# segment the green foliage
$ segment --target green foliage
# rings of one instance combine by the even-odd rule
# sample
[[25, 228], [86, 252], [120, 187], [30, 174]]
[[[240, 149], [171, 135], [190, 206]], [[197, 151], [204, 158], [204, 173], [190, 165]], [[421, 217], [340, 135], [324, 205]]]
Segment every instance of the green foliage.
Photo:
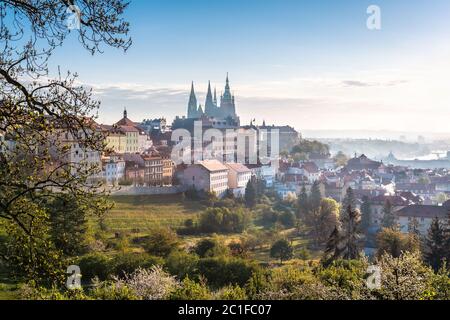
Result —
[[327, 145], [314, 140], [314, 141], [307, 140], [303, 139], [300, 143], [294, 146], [291, 150], [291, 155], [298, 155], [302, 159], [307, 160], [311, 154], [317, 154], [325, 156], [329, 156], [329, 146]]
[[183, 279], [189, 276], [197, 276], [198, 272], [197, 268], [199, 259], [197, 255], [188, 253], [188, 252], [176, 250], [171, 253], [166, 259], [165, 265], [167, 269], [171, 274], [176, 276], [179, 279]]
[[[5, 230], [7, 235], [0, 247], [1, 252], [1, 256], [7, 258], [3, 261], [13, 276], [22, 277], [26, 279], [30, 279], [38, 285], [50, 286], [55, 285], [61, 285], [65, 279], [65, 270], [69, 264], [64, 258], [62, 252], [56, 248], [50, 237], [50, 229], [48, 221], [49, 218], [47, 212], [35, 203], [30, 200], [24, 198], [17, 202], [15, 206], [11, 208], [12, 212], [18, 211], [16, 218], [20, 221], [0, 220], [0, 225], [1, 229]], [[20, 216], [22, 209], [30, 215], [24, 216]], [[20, 223], [24, 227], [21, 227], [16, 223]]]
[[367, 288], [365, 282], [366, 276], [366, 272], [368, 265], [367, 261], [363, 260], [336, 260], [326, 268], [319, 268], [316, 272], [318, 278], [323, 283], [344, 295], [350, 299], [362, 299], [362, 296]]
[[202, 258], [209, 257], [213, 257], [218, 256], [227, 255], [229, 252], [226, 246], [225, 246], [216, 238], [204, 238], [199, 241], [196, 245], [194, 249], [194, 251], [198, 256]]
[[291, 211], [285, 211], [280, 214], [279, 219], [280, 223], [284, 226], [288, 228], [291, 228], [295, 226], [295, 221], [296, 223], [295, 216]]
[[309, 199], [309, 210], [312, 211], [317, 210], [319, 209], [322, 198], [322, 193], [320, 187], [320, 183], [319, 181], [315, 181], [312, 186], [311, 189], [311, 191]]
[[396, 218], [394, 214], [392, 204], [390, 200], [388, 199], [387, 199], [384, 205], [383, 210], [383, 214], [382, 225], [383, 227], [388, 228], [395, 227], [396, 223]]
[[90, 298], [96, 300], [106, 300], [110, 301], [125, 300], [139, 300], [139, 298], [132, 289], [126, 286], [122, 285], [118, 285], [112, 281], [107, 281], [103, 282], [94, 282], [94, 287], [88, 293]]
[[310, 209], [309, 200], [307, 192], [305, 186], [303, 186], [301, 190], [301, 192], [298, 198], [298, 204], [297, 202], [298, 207], [298, 211], [297, 218], [301, 219], [305, 219], [305, 218], [308, 213]]
[[80, 267], [83, 281], [88, 281], [97, 278], [101, 280], [106, 280], [113, 272], [114, 268], [111, 257], [110, 258], [104, 254], [100, 253], [91, 253], [80, 258], [77, 264]]
[[349, 159], [342, 151], [339, 151], [333, 158], [337, 166], [346, 166]]
[[384, 228], [377, 234], [377, 239], [378, 255], [380, 256], [386, 253], [388, 253], [395, 258], [399, 258], [402, 252], [408, 251], [411, 252], [420, 251], [420, 241], [415, 234], [404, 234], [396, 228]]
[[[343, 225], [344, 221], [349, 219], [348, 215], [352, 210], [356, 210], [356, 197], [355, 197], [353, 189], [350, 187], [346, 190], [346, 194], [342, 202], [340, 216], [340, 220]], [[350, 211], [349, 209], [350, 206]]]
[[428, 293], [433, 290], [431, 286], [433, 278], [433, 270], [424, 265], [418, 252], [405, 252], [399, 256], [401, 257], [395, 258], [388, 254], [385, 254], [379, 259], [378, 263], [381, 268], [381, 288], [377, 293], [378, 298], [386, 300], [420, 300], [429, 298]]
[[435, 271], [439, 270], [442, 266], [448, 253], [450, 250], [450, 248], [446, 247], [447, 243], [447, 231], [441, 223], [438, 218], [434, 218], [431, 224], [429, 229], [428, 234], [425, 240], [426, 247], [424, 256], [427, 263], [431, 265]]
[[204, 283], [198, 283], [186, 277], [182, 282], [180, 287], [175, 290], [170, 296], [170, 300], [212, 300], [212, 294]]
[[198, 266], [199, 274], [203, 276], [207, 279], [209, 285], [213, 287], [218, 288], [228, 285], [236, 284], [241, 286], [245, 285], [250, 278], [252, 274], [257, 268], [254, 264], [246, 260], [236, 258], [222, 257], [205, 258], [200, 260]]
[[52, 240], [57, 248], [61, 250], [65, 255], [72, 256], [83, 254], [86, 250], [86, 241], [87, 219], [86, 220], [87, 207], [78, 199], [72, 195], [64, 195], [54, 199], [48, 204], [49, 212], [50, 210], [51, 232]]
[[371, 224], [371, 213], [372, 213], [370, 201], [368, 196], [363, 196], [362, 200], [361, 211], [361, 227], [362, 231], [366, 234], [368, 233], [368, 230]]
[[153, 230], [149, 236], [146, 239], [144, 243], [144, 247], [147, 252], [153, 255], [161, 257], [165, 257], [169, 255], [173, 250], [177, 248], [179, 241], [177, 234], [169, 228], [158, 228]]
[[229, 285], [219, 290], [216, 295], [216, 298], [220, 300], [246, 300], [248, 299], [245, 290], [239, 286], [235, 285]]
[[289, 260], [293, 258], [293, 248], [287, 239], [280, 239], [273, 244], [270, 250], [270, 256], [272, 257], [280, 260], [280, 263], [283, 263], [283, 261]]
[[250, 179], [247, 184], [245, 191], [245, 195], [244, 197], [246, 206], [249, 208], [252, 208], [256, 205], [257, 201], [257, 190], [256, 181], [255, 183], [254, 179]]
[[237, 208], [232, 210], [228, 208], [209, 208], [200, 215], [199, 224], [199, 228], [202, 232], [209, 233], [239, 233], [243, 232], [249, 223], [249, 218], [242, 208]]
[[114, 256], [111, 262], [112, 270], [111, 272], [115, 275], [119, 277], [123, 277], [127, 274], [131, 274], [136, 270], [140, 268], [149, 268], [156, 265], [161, 265], [165, 262], [161, 257], [157, 257], [144, 253], [133, 253], [120, 253]]

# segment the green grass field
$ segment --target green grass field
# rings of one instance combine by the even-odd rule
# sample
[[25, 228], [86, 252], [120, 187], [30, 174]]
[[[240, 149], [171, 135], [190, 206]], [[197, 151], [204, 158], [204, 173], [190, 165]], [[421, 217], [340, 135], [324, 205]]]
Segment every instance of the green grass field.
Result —
[[114, 232], [125, 232], [146, 233], [156, 226], [163, 226], [178, 227], [182, 226], [185, 220], [191, 218], [195, 218], [204, 208], [200, 203], [186, 200], [183, 202], [180, 195], [154, 195], [150, 196], [112, 196], [111, 200], [115, 202], [115, 206], [111, 211], [107, 213], [105, 221], [110, 230]]

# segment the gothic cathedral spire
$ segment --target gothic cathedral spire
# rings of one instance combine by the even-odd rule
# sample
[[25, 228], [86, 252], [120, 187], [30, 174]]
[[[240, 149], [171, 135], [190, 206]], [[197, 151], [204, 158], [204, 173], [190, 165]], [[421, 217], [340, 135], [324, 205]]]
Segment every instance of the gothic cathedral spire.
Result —
[[194, 83], [193, 81], [191, 85], [191, 89], [190, 96], [188, 106], [188, 113], [187, 117], [190, 118], [196, 118], [197, 116], [197, 101], [194, 88]]

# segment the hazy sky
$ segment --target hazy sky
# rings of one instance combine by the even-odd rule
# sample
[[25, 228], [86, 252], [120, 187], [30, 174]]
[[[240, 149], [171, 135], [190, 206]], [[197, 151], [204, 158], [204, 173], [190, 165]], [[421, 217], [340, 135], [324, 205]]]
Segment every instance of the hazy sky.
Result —
[[[130, 21], [133, 46], [125, 53], [107, 47], [104, 54], [92, 57], [80, 48], [72, 38], [53, 57], [52, 63], [79, 73], [81, 82], [94, 87], [97, 98], [102, 101], [100, 122], [110, 123], [118, 120], [125, 105], [132, 120], [165, 116], [169, 119], [186, 113], [190, 82], [195, 81], [198, 101], [203, 104], [208, 80], [221, 91], [224, 85], [225, 75], [229, 72], [232, 89], [236, 96], [237, 110], [243, 123], [247, 123], [253, 118], [270, 123], [289, 124], [300, 130], [355, 129], [411, 131], [450, 132], [450, 1], [446, 0], [320, 0], [316, 1], [284, 0], [132, 0], [125, 17]], [[382, 29], [378, 31], [367, 30], [367, 7], [372, 4], [381, 7]]]

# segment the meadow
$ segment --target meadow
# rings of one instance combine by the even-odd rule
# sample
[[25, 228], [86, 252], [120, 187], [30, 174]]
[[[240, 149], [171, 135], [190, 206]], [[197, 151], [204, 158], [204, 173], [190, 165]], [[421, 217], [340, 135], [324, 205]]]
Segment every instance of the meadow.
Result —
[[147, 196], [143, 195], [129, 196], [112, 196], [111, 199], [114, 203], [114, 207], [106, 214], [105, 221], [107, 226], [112, 232], [137, 233], [149, 233], [152, 228], [159, 226], [166, 226], [176, 228], [182, 226], [186, 219], [194, 219], [205, 207], [198, 202], [185, 200], [183, 201], [181, 195], [157, 195]]

